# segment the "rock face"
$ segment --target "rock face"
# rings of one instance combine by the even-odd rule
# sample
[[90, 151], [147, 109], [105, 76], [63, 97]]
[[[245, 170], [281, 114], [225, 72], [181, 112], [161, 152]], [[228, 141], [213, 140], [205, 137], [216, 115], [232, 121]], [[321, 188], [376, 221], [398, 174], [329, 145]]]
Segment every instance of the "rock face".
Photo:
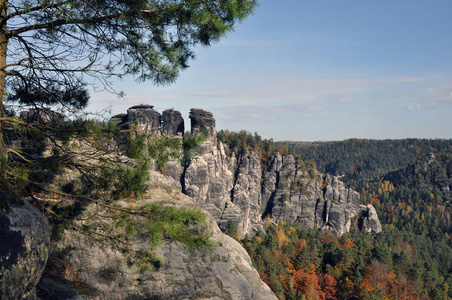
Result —
[[112, 116], [110, 120], [116, 124], [120, 126], [126, 124], [127, 122], [127, 114], [121, 113], [123, 114], [119, 114]]
[[208, 211], [214, 218], [218, 222], [222, 224], [221, 220], [228, 220], [240, 213], [230, 199], [230, 194], [234, 185], [233, 176], [233, 167], [236, 164], [231, 165], [229, 160], [226, 156], [222, 144], [217, 142], [215, 123], [211, 113], [205, 112], [198, 109], [192, 109], [190, 112], [192, 134], [199, 134], [203, 132], [208, 133], [208, 138], [205, 142], [201, 144], [196, 156], [186, 165], [182, 179], [183, 192], [196, 200], [198, 204]]
[[138, 131], [171, 137], [182, 138], [185, 128], [184, 121], [180, 112], [173, 109], [167, 109], [160, 114], [158, 111], [154, 110], [154, 106], [145, 104], [133, 106], [127, 110], [127, 114], [119, 114], [112, 116], [110, 120], [119, 126], [125, 129], [134, 129]]
[[[277, 153], [270, 158], [266, 164], [262, 165], [258, 153], [254, 153], [226, 156], [224, 144], [218, 142], [214, 118], [211, 112], [200, 109], [192, 108], [189, 115], [191, 122], [191, 132], [194, 136], [205, 132], [209, 137], [201, 145], [194, 158], [182, 167], [178, 161], [170, 161], [167, 165], [167, 174], [180, 183], [183, 192], [196, 200], [198, 204], [211, 214], [222, 230], [226, 230], [231, 221], [237, 229], [239, 238], [256, 233], [263, 228], [263, 218], [270, 215], [275, 223], [281, 221], [298, 222], [305, 228], [317, 227], [323, 230], [328, 230], [339, 236], [349, 231], [352, 225], [358, 224], [362, 229], [372, 232], [381, 232], [381, 225], [373, 207], [361, 205], [359, 194], [352, 190], [346, 189], [338, 177], [320, 174], [312, 178], [297, 163], [293, 157], [289, 155], [284, 157]], [[125, 117], [130, 124], [138, 121], [142, 130], [168, 136], [183, 137], [184, 124], [180, 112], [170, 109], [163, 112], [162, 116], [149, 105], [132, 106], [126, 115], [115, 116], [111, 119], [119, 125]]]
[[141, 131], [148, 133], [161, 134], [161, 118], [160, 113], [153, 109], [154, 106], [142, 104], [140, 105], [130, 107], [127, 111], [127, 117], [128, 127], [133, 128], [136, 124], [136, 130]]
[[[98, 244], [93, 243], [84, 236], [72, 231], [67, 231], [62, 239], [55, 244], [54, 252], [59, 254], [63, 253], [63, 259], [68, 262], [77, 278], [88, 284], [96, 291], [100, 291], [105, 298], [110, 299], [229, 299], [277, 299], [267, 285], [261, 281], [257, 272], [252, 266], [249, 256], [240, 244], [220, 231], [214, 221], [210, 219], [207, 224], [198, 225], [196, 230], [207, 231], [211, 233], [216, 246], [213, 251], [203, 250], [188, 251], [184, 245], [175, 241], [167, 241], [154, 250], [164, 262], [162, 267], [158, 270], [153, 269], [143, 274], [136, 267], [128, 268], [127, 259], [121, 253], [113, 251], [107, 247], [100, 248]], [[155, 201], [179, 207], [192, 207], [197, 204], [189, 197], [180, 193], [178, 183], [171, 178], [155, 172], [151, 172], [151, 193], [148, 198], [142, 200], [141, 204]], [[49, 288], [57, 279], [53, 277], [43, 277], [48, 294], [53, 292]], [[139, 249], [148, 247], [148, 241], [143, 237], [135, 241], [135, 246]]]
[[190, 110], [189, 118], [191, 119], [191, 133], [194, 134], [199, 134], [203, 132], [206, 132], [210, 137], [216, 136], [215, 120], [211, 112], [205, 111], [201, 109], [198, 109], [194, 108]]
[[371, 205], [360, 205], [362, 218], [361, 219], [362, 221], [361, 228], [369, 232], [380, 232], [382, 231], [382, 227], [380, 222], [375, 208]]
[[355, 217], [359, 219], [358, 225], [364, 230], [377, 233], [381, 231], [382, 229], [374, 208], [370, 205], [368, 206], [360, 205], [360, 198], [358, 193], [350, 189], [346, 189], [338, 177], [329, 175], [324, 176], [320, 175], [313, 179], [308, 178], [307, 174], [299, 171], [292, 157], [288, 156], [287, 158], [282, 160], [281, 167], [277, 176], [276, 186], [276, 190], [273, 197], [268, 201], [266, 206], [267, 212], [271, 213], [274, 222], [282, 221], [297, 222], [301, 224], [303, 228], [310, 228], [317, 227], [322, 230], [329, 230], [338, 237], [347, 232], [349, 232]]
[[[0, 211], [0, 299], [26, 299], [33, 298], [35, 293], [35, 286], [38, 282], [45, 267], [49, 253], [50, 237], [48, 226], [46, 221], [36, 209], [24, 200], [22, 205], [12, 206], [9, 213]], [[4, 199], [6, 193], [2, 192], [0, 196]]]
[[182, 137], [185, 129], [184, 125], [184, 121], [180, 112], [173, 109], [168, 109], [162, 112], [162, 134], [165, 136], [169, 136]]
[[208, 133], [209, 137], [207, 141], [201, 145], [200, 151], [187, 165], [183, 174], [182, 185], [186, 194], [196, 199], [199, 204], [211, 213], [221, 229], [226, 230], [229, 222], [233, 221], [238, 231], [238, 236], [252, 235], [263, 227], [263, 218], [268, 215], [272, 217], [273, 222], [277, 223], [281, 221], [298, 222], [305, 228], [317, 227], [323, 230], [329, 230], [334, 234], [339, 236], [349, 231], [352, 225], [356, 224], [366, 231], [378, 233], [382, 228], [375, 211], [371, 205], [365, 206], [360, 204], [360, 198], [358, 193], [345, 187], [338, 177], [320, 174], [312, 178], [296, 163], [294, 158], [290, 155], [284, 157], [277, 153], [268, 160], [267, 165], [262, 166], [258, 154], [254, 153], [243, 154], [238, 157], [226, 157], [224, 147], [221, 142], [217, 142], [215, 124], [215, 120], [211, 113], [196, 109], [192, 109], [190, 113], [192, 134]]
[[[178, 244], [167, 244], [160, 249], [162, 257], [169, 263], [156, 274], [156, 284], [155, 288], [168, 295], [161, 298], [162, 299], [277, 299], [268, 287], [261, 281], [257, 272], [253, 267], [249, 257], [245, 250], [233, 239], [221, 233], [213, 220], [211, 225], [215, 230], [212, 238], [218, 241], [221, 246], [216, 248], [212, 253], [190, 253], [186, 251]], [[165, 282], [172, 281], [169, 289]]]

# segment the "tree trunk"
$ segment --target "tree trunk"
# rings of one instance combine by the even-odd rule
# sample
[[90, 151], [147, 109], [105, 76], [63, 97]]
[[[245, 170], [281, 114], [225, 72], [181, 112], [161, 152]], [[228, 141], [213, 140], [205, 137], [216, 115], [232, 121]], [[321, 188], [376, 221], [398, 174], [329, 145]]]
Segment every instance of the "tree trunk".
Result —
[[7, 153], [5, 145], [3, 133], [4, 131], [3, 124], [1, 120], [4, 116], [3, 101], [5, 88], [6, 68], [7, 49], [8, 43], [8, 39], [6, 22], [7, 21], [3, 22], [6, 16], [7, 12], [7, 0], [0, 0], [0, 24], [3, 24], [0, 28], [0, 188], [5, 184], [6, 175]]

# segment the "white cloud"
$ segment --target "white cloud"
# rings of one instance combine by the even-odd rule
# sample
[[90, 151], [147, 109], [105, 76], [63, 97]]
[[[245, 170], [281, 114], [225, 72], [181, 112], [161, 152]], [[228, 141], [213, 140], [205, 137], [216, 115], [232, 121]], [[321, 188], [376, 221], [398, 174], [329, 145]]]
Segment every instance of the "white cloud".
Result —
[[231, 99], [232, 103], [249, 104], [265, 103], [279, 101], [325, 101], [342, 104], [364, 104], [368, 103], [368, 99], [360, 99], [356, 95], [357, 93], [394, 87], [396, 85], [418, 83], [422, 79], [415, 77], [366, 78], [357, 77], [343, 78], [318, 78], [299, 76], [287, 76], [283, 77], [274, 77], [254, 82], [246, 86], [235, 87], [234, 90], [230, 89]]
[[422, 92], [420, 99], [425, 103], [427, 103], [431, 106], [435, 106], [443, 104], [452, 104], [452, 81], [448, 80], [444, 81], [434, 82], [431, 84], [435, 86], [427, 88]]
[[[279, 103], [320, 102], [342, 105], [369, 105], [371, 100], [361, 93], [365, 92], [380, 91], [395, 89], [399, 86], [415, 86], [422, 82], [423, 78], [405, 76], [395, 77], [368, 78], [364, 77], [330, 78], [299, 76], [286, 76], [270, 77], [262, 79], [250, 78], [245, 81], [238, 74], [235, 79], [227, 80], [225, 84], [218, 83], [217, 87], [212, 88], [203, 84], [186, 86], [155, 87], [151, 85], [143, 85], [133, 84], [121, 86], [126, 94], [123, 100], [117, 99], [114, 95], [102, 93], [93, 93], [93, 107], [105, 107], [106, 103], [113, 103], [115, 110], [140, 103], [146, 103], [158, 106], [168, 103], [178, 109], [178, 105], [196, 107], [259, 105], [275, 105]], [[448, 90], [449, 97], [452, 90]], [[432, 89], [429, 94], [435, 93]]]
[[194, 89], [185, 94], [189, 97], [199, 97], [218, 98], [231, 97], [235, 95], [229, 91], [224, 90], [218, 89], [220, 90], [210, 89]]
[[113, 103], [112, 114], [124, 113], [130, 106], [141, 103], [152, 104], [159, 111], [172, 107], [181, 111], [188, 125], [188, 113], [190, 108], [197, 107], [211, 111], [216, 119], [218, 128], [241, 129], [253, 129], [259, 132], [280, 128], [291, 128], [316, 124], [327, 123], [332, 119], [344, 124], [366, 119], [377, 111], [386, 111], [394, 113], [399, 109], [412, 112], [432, 108], [445, 103], [452, 103], [452, 82], [438, 77], [413, 77], [407, 76], [371, 78], [362, 77], [328, 78], [297, 76], [281, 76], [262, 79], [252, 78], [245, 80], [241, 77], [235, 81], [227, 81], [223, 84], [219, 83], [217, 88], [212, 88], [211, 84], [206, 86], [201, 84], [188, 86], [180, 85], [160, 88], [147, 85], [131, 86], [129, 90], [125, 89], [126, 97], [121, 100], [110, 94], [101, 94], [93, 103], [103, 108]]
[[302, 117], [315, 114], [319, 112], [324, 112], [329, 111], [330, 108], [310, 103], [303, 104], [286, 105], [270, 106], [267, 105], [263, 106], [241, 106], [219, 107], [213, 109], [214, 115], [217, 120], [227, 122], [225, 123], [242, 122], [282, 122], [282, 123]]
[[412, 111], [421, 109], [422, 106], [420, 104], [412, 105], [411, 104], [407, 106], [407, 109], [410, 111]]
[[316, 78], [297, 76], [291, 77], [279, 77], [266, 80], [263, 84], [268, 96], [277, 97], [280, 95], [270, 91], [280, 90], [290, 97], [286, 100], [304, 100], [327, 99], [332, 100], [337, 99], [344, 102], [350, 101], [350, 94], [366, 91], [382, 89], [390, 85], [405, 83], [412, 83], [417, 82], [421, 79], [414, 77], [375, 78], [354, 77], [344, 78]]

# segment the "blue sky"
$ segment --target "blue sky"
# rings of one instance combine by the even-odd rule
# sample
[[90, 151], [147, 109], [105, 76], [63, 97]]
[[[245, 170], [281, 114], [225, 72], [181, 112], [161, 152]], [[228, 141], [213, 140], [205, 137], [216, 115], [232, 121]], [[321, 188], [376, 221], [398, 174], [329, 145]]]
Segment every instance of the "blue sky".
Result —
[[124, 91], [126, 95], [122, 100], [108, 93], [92, 93], [90, 110], [99, 110], [111, 105], [112, 114], [126, 112], [128, 107], [142, 103], [154, 105], [159, 112], [171, 107], [182, 112], [189, 128], [188, 111], [192, 108], [202, 108], [212, 112], [217, 122], [217, 129], [246, 130], [277, 141], [286, 140], [300, 141], [339, 140], [351, 138], [393, 139], [400, 138], [452, 138], [452, 17], [452, 1], [385, 0], [375, 1], [350, 0], [338, 1], [262, 0], [255, 13], [242, 23], [224, 39], [208, 48], [196, 48], [196, 58], [172, 86], [156, 87], [149, 83], [135, 83], [131, 78], [114, 82], [115, 89]]

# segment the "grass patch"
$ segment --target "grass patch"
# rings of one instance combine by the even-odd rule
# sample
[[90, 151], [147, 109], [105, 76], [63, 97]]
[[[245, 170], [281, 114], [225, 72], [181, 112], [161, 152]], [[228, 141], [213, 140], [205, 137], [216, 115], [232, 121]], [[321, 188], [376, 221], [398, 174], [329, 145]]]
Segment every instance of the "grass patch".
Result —
[[136, 235], [144, 236], [149, 240], [150, 251], [145, 250], [141, 250], [134, 253], [128, 263], [130, 267], [135, 265], [144, 273], [153, 268], [157, 269], [164, 263], [156, 254], [152, 252], [152, 249], [162, 244], [166, 240], [176, 240], [184, 244], [189, 251], [193, 251], [198, 249], [210, 251], [214, 249], [215, 244], [210, 238], [210, 234], [199, 229], [199, 226], [207, 221], [207, 215], [199, 208], [182, 208], [168, 207], [158, 203], [151, 203], [138, 210], [136, 214], [131, 214], [121, 213], [118, 219], [117, 228], [123, 228], [126, 235], [130, 237]]

